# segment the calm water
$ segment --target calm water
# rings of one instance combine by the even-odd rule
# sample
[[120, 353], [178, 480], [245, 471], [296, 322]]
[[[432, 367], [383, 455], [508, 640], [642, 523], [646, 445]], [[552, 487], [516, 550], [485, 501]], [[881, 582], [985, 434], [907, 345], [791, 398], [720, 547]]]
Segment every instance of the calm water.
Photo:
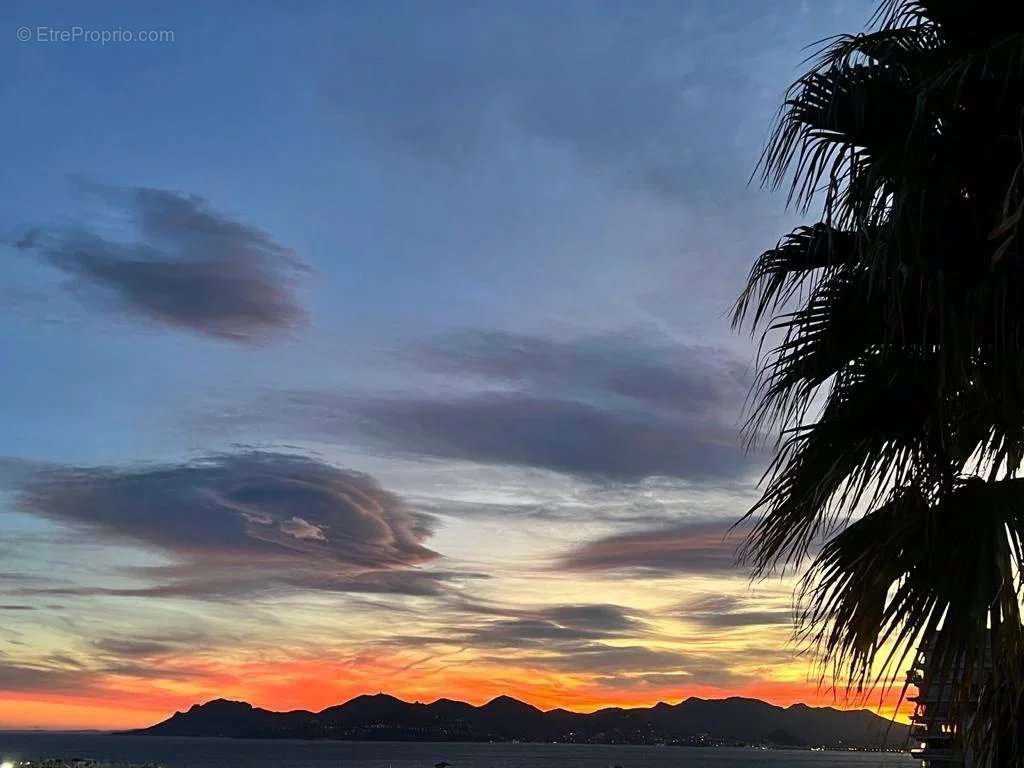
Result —
[[54, 757], [85, 757], [114, 762], [158, 762], [170, 768], [390, 768], [431, 768], [436, 762], [447, 761], [455, 768], [627, 768], [780, 768], [787, 766], [802, 768], [822, 768], [834, 766], [914, 768], [917, 764], [907, 756], [882, 754], [667, 747], [523, 744], [467, 744], [301, 741], [285, 740], [263, 741], [208, 738], [133, 737], [89, 734], [0, 733], [0, 760]]

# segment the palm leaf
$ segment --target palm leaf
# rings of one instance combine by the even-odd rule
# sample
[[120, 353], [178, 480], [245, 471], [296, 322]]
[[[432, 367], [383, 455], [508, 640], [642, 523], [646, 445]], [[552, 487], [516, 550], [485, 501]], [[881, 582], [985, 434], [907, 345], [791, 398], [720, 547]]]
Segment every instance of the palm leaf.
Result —
[[919, 641], [929, 643], [932, 667], [951, 677], [960, 699], [979, 698], [972, 740], [982, 758], [998, 758], [998, 765], [1022, 765], [1019, 715], [1024, 712], [1024, 660], [1020, 608], [1024, 495], [1017, 475], [1024, 460], [1024, 253], [1019, 232], [1024, 213], [1024, 4], [989, 2], [978, 7], [955, 0], [885, 0], [867, 33], [834, 37], [814, 56], [810, 71], [791, 88], [758, 168], [764, 185], [787, 189], [789, 202], [803, 212], [820, 204], [819, 223], [796, 229], [756, 260], [733, 311], [733, 325], [763, 334], [747, 427], [751, 441], [774, 430], [776, 453], [764, 476], [764, 493], [747, 515], [757, 520], [742, 553], [757, 574], [814, 561], [802, 591], [805, 609], [801, 637], [817, 646], [832, 678], [853, 689], [892, 684]]

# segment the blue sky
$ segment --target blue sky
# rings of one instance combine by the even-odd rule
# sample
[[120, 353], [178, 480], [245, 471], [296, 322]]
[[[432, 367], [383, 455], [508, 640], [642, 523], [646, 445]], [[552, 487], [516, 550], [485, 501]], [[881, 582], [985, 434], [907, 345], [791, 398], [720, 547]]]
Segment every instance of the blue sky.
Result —
[[[66, 682], [106, 703], [111, 723], [131, 721], [117, 703], [125, 691], [152, 693], [152, 712], [233, 685], [207, 670], [187, 676], [172, 645], [145, 661], [168, 671], [166, 679], [110, 669], [125, 637], [141, 635], [139, 615], [169, 638], [202, 615], [211, 654], [223, 654], [223, 624], [241, 621], [232, 600], [245, 593], [275, 620], [305, 626], [320, 658], [345, 656], [387, 640], [396, 654], [416, 652], [430, 631], [460, 637], [486, 680], [496, 621], [557, 621], [561, 604], [642, 605], [648, 630], [623, 619], [585, 642], [647, 649], [632, 656], [634, 687], [577, 662], [593, 649], [539, 646], [521, 669], [562, 674], [562, 698], [539, 685], [537, 700], [593, 703], [670, 696], [668, 652], [685, 654], [695, 627], [660, 623], [667, 607], [725, 592], [747, 601], [743, 577], [726, 576], [708, 533], [743, 514], [762, 460], [741, 450], [737, 433], [754, 347], [729, 329], [728, 312], [753, 257], [797, 222], [781, 198], [747, 183], [782, 97], [815, 40], [864, 27], [872, 7], [862, 2], [692, 2], [659, 3], [6, 3], [1, 11], [0, 98], [6, 106], [0, 307], [7, 332], [0, 336], [5, 384], [0, 413], [5, 511], [0, 520], [9, 548], [32, 555], [5, 572], [12, 619], [0, 685], [14, 701], [37, 695], [48, 707], [32, 714], [42, 724], [87, 722], [79, 701], [56, 701]], [[754, 678], [792, 679], [790, 667], [752, 664], [742, 637], [719, 643], [733, 655], [705, 665], [737, 670], [729, 677], [684, 672], [695, 685], [735, 691]], [[350, 645], [320, 642], [322, 626], [295, 602], [331, 595], [331, 605], [364, 628]], [[47, 42], [45, 29], [172, 31], [164, 42]], [[396, 643], [391, 625], [416, 599], [421, 640]], [[240, 658], [277, 643], [271, 621], [231, 652]], [[265, 584], [228, 567], [236, 557], [257, 558]], [[174, 535], [173, 520], [195, 518], [191, 532]], [[625, 568], [632, 590], [607, 585]], [[109, 617], [99, 631], [84, 614]], [[480, 543], [506, 540], [505, 552]]]

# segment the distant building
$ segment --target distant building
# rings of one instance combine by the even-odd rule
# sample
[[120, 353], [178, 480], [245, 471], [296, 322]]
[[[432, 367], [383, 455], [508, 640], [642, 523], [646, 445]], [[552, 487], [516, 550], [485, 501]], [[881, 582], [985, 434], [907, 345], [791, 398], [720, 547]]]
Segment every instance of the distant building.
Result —
[[[930, 675], [928, 668], [931, 642], [919, 650], [908, 675], [908, 682], [918, 688], [918, 694], [907, 698], [916, 704], [912, 717], [911, 740], [917, 742], [917, 746], [911, 749], [911, 753], [922, 762], [922, 768], [982, 768], [973, 758], [963, 742], [963, 736], [971, 721], [978, 699], [978, 688], [975, 684], [969, 693], [954, 710], [952, 675], [948, 673], [941, 676]], [[986, 653], [986, 664], [990, 664], [990, 657]]]

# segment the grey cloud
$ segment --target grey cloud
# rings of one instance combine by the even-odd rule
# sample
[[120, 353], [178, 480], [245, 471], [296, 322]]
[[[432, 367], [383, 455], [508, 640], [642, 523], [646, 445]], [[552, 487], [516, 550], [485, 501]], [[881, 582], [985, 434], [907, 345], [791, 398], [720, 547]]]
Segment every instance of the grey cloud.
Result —
[[[743, 58], [756, 32], [751, 16], [780, 35], [789, 32], [794, 20], [791, 14], [762, 14], [745, 5], [743, 12], [704, 2], [689, 6], [650, 4], [640, 7], [570, 3], [517, 5], [515, 14], [505, 5], [489, 3], [435, 8], [426, 19], [412, 7], [401, 13], [366, 13], [352, 19], [333, 78], [332, 97], [344, 119], [374, 140], [390, 142], [426, 158], [459, 161], [491, 150], [505, 139], [541, 140], [630, 185], [669, 197], [707, 198], [725, 167], [742, 177], [755, 158], [734, 158], [736, 145], [754, 146], [761, 137], [750, 129], [749, 106], [762, 98], [759, 68]], [[710, 54], [725, 46], [737, 52], [731, 65]], [[695, 146], [714, 147], [714, 151], [696, 152]], [[790, 24], [784, 27], [775, 16], [786, 16]], [[707, 120], [710, 109], [719, 119]]]
[[197, 678], [201, 679], [203, 672], [202, 668], [177, 665], [171, 666], [153, 666], [151, 659], [146, 659], [138, 661], [126, 661], [112, 660], [96, 667], [95, 671], [97, 683], [101, 685], [105, 683], [106, 676], [111, 675], [134, 678], [145, 681], [154, 679], [159, 680], [166, 680], [193, 681]]
[[589, 647], [590, 641], [635, 638], [649, 634], [644, 612], [618, 605], [598, 603], [575, 603], [536, 607], [521, 607], [463, 599], [448, 604], [448, 630], [444, 636], [402, 636], [395, 638], [395, 643], [421, 645], [458, 643], [473, 647], [518, 649], [526, 647], [548, 650], [569, 646], [575, 649], [582, 644]]
[[657, 476], [701, 482], [739, 480], [748, 477], [760, 456], [744, 451], [736, 425], [747, 389], [745, 367], [722, 349], [682, 346], [654, 334], [626, 333], [566, 340], [504, 334], [462, 334], [408, 355], [422, 367], [444, 375], [444, 394], [403, 393], [382, 397], [310, 392], [280, 393], [242, 418], [266, 427], [266, 419], [276, 419], [281, 429], [341, 441], [383, 453], [468, 460], [477, 463], [543, 469], [600, 480], [635, 482]]
[[480, 658], [506, 666], [510, 663], [540, 670], [593, 676], [595, 681], [608, 686], [681, 684], [727, 685], [743, 679], [729, 667], [746, 659], [743, 650], [720, 653], [651, 647], [644, 642], [655, 635], [645, 612], [614, 604], [565, 604], [531, 608], [471, 601], [452, 604], [444, 617], [444, 633], [394, 636], [387, 642], [403, 648], [433, 649], [439, 656], [452, 646], [478, 650]]
[[[712, 663], [701, 655], [648, 647], [637, 642], [651, 634], [644, 612], [613, 604], [566, 604], [532, 608], [520, 608], [483, 603], [468, 603], [456, 607], [457, 611], [446, 623], [448, 627], [443, 636], [398, 636], [391, 641], [402, 647], [416, 646], [421, 647], [458, 645], [484, 651], [484, 657], [503, 664], [514, 662], [536, 669], [601, 676], [622, 675], [639, 675], [673, 672], [683, 674], [711, 669]], [[482, 622], [457, 624], [455, 620], [458, 616], [464, 621], [475, 614], [486, 617]]]
[[587, 630], [608, 633], [635, 632], [643, 627], [638, 617], [638, 611], [611, 604], [567, 604], [544, 609], [540, 614], [559, 624], [573, 626]]
[[511, 386], [560, 394], [585, 392], [607, 399], [617, 399], [622, 407], [663, 408], [667, 413], [694, 416], [713, 411], [734, 418], [750, 386], [748, 365], [720, 348], [675, 343], [649, 328], [566, 340], [499, 332], [466, 332], [454, 334], [420, 353], [425, 363], [442, 371], [473, 376]]
[[[382, 489], [372, 478], [361, 473], [339, 469], [307, 457], [288, 454], [250, 452], [215, 456], [187, 464], [153, 469], [56, 469], [40, 472], [19, 490], [18, 508], [38, 515], [99, 530], [108, 535], [141, 541], [178, 554], [228, 558], [245, 557], [307, 557], [329, 559], [347, 566], [375, 568], [414, 564], [432, 559], [436, 555], [421, 544], [432, 532], [433, 520], [406, 508], [398, 497]], [[306, 521], [327, 532], [322, 540], [296, 537], [286, 529], [298, 511]]]
[[633, 612], [620, 606], [605, 604], [569, 604], [534, 610], [515, 611], [513, 617], [488, 622], [474, 628], [457, 632], [460, 639], [470, 645], [516, 648], [532, 645], [547, 645], [555, 643], [611, 639], [641, 635], [646, 633], [646, 626]]
[[735, 431], [716, 425], [690, 425], [667, 422], [648, 414], [621, 412], [607, 406], [527, 395], [492, 393], [451, 400], [381, 400], [360, 404], [357, 413], [374, 439], [407, 452], [490, 463], [535, 467], [568, 473], [632, 482], [654, 475], [686, 478], [700, 481], [734, 477], [750, 469], [750, 460], [738, 445]]
[[314, 591], [347, 594], [396, 595], [424, 597], [440, 597], [448, 594], [448, 585], [487, 577], [480, 573], [414, 569], [355, 574], [331, 572], [321, 564], [308, 567], [277, 562], [271, 565], [239, 564], [229, 568], [208, 563], [202, 563], [202, 573], [195, 575], [183, 572], [195, 570], [195, 560], [184, 567], [173, 569], [122, 569], [141, 579], [155, 579], [137, 586], [125, 587], [66, 585], [18, 587], [4, 590], [7, 594], [24, 597], [77, 597], [188, 598], [216, 601], [230, 601], [270, 595], [284, 591]]
[[694, 683], [725, 688], [735, 687], [757, 681], [758, 675], [757, 670], [750, 670], [751, 665], [761, 668], [790, 663], [794, 658], [794, 652], [767, 648], [761, 646], [734, 648], [718, 652], [687, 652], [678, 654], [674, 663], [667, 657], [665, 668], [659, 669], [656, 663], [640, 664], [633, 668], [609, 669], [597, 678], [602, 685], [635, 689], [639, 686], [665, 687], [678, 686], [682, 689]]
[[671, 670], [664, 672], [645, 672], [630, 674], [612, 674], [601, 675], [598, 679], [600, 685], [635, 690], [644, 687], [663, 689], [669, 687], [679, 688], [681, 698], [687, 687], [696, 684], [713, 686], [722, 688], [735, 687], [752, 681], [751, 676], [734, 672], [728, 665], [729, 661], [720, 657], [695, 657], [687, 655], [684, 659], [684, 664], [679, 671]]
[[611, 645], [599, 642], [562, 643], [555, 648], [541, 649], [531, 648], [530, 654], [522, 661], [532, 667], [566, 673], [595, 675], [595, 681], [603, 685], [634, 688], [638, 685], [656, 685], [677, 684], [681, 687], [689, 684], [726, 685], [744, 679], [729, 669], [731, 659], [725, 654], [714, 655], [653, 648], [641, 645]]
[[444, 516], [573, 522], [580, 519], [581, 510], [586, 510], [587, 521], [607, 524], [616, 530], [631, 529], [648, 529], [672, 524], [691, 517], [727, 519], [736, 514], [736, 510], [748, 507], [755, 492], [752, 482], [721, 480], [711, 486], [674, 478], [654, 477], [635, 483], [591, 483], [556, 477], [539, 477], [537, 473], [527, 469], [512, 473], [506, 468], [484, 468], [485, 475], [477, 487], [491, 487], [486, 478], [494, 474], [503, 487], [520, 487], [531, 499], [518, 503], [510, 501], [493, 502], [488, 499], [449, 499], [441, 495], [429, 496], [413, 495], [418, 508]]
[[97, 672], [144, 678], [150, 677], [187, 679], [195, 673], [183, 661], [237, 647], [245, 640], [242, 636], [222, 629], [212, 632], [194, 623], [187, 628], [162, 627], [147, 634], [135, 630], [129, 635], [120, 634], [96, 638], [89, 642], [89, 667]]
[[[569, 521], [578, 520], [583, 503], [572, 500], [563, 501], [553, 500], [542, 502], [517, 504], [513, 503], [490, 503], [482, 501], [468, 501], [432, 498], [416, 499], [419, 507], [437, 514], [466, 518], [491, 518], [551, 521]], [[672, 515], [671, 505], [638, 498], [635, 503], [603, 506], [596, 504], [587, 506], [587, 519], [594, 522], [627, 523], [655, 525], [663, 522]]]
[[37, 663], [16, 663], [0, 660], [0, 691], [20, 691], [50, 693], [80, 693], [91, 688], [93, 681], [93, 674], [77, 665], [68, 665], [56, 659]]
[[159, 323], [233, 341], [252, 342], [301, 323], [305, 316], [293, 292], [294, 277], [306, 267], [287, 249], [260, 230], [232, 220], [211, 209], [202, 198], [159, 189], [111, 187], [85, 183], [81, 186], [127, 221], [135, 240], [116, 240], [90, 228], [36, 227], [14, 244], [19, 249], [33, 254], [75, 279], [79, 286], [105, 291], [126, 310]]
[[688, 654], [636, 645], [623, 646], [600, 643], [579, 643], [561, 647], [556, 654], [539, 654], [530, 656], [529, 664], [539, 667], [548, 667], [564, 672], [607, 674], [677, 671], [684, 670], [691, 658]]
[[94, 643], [95, 647], [99, 650], [117, 657], [137, 657], [146, 658], [168, 654], [180, 650], [188, 645], [178, 642], [145, 638], [110, 637], [98, 639]]
[[782, 610], [770, 610], [768, 611], [745, 611], [721, 614], [714, 613], [692, 614], [686, 617], [708, 628], [729, 628], [776, 625], [781, 626], [792, 626], [794, 621], [794, 615], [792, 611]]
[[757, 626], [793, 626], [795, 617], [793, 609], [770, 608], [766, 609], [762, 606], [751, 605], [749, 601], [730, 595], [709, 595], [688, 603], [679, 610], [680, 618], [710, 629], [726, 629]]
[[154, 667], [151, 660], [110, 660], [87, 664], [77, 659], [58, 654], [41, 660], [30, 662], [18, 662], [0, 661], [0, 691], [86, 695], [102, 693], [108, 689], [109, 683], [107, 676], [112, 674], [121, 677], [130, 677], [143, 680], [151, 678], [173, 678], [186, 680], [195, 676], [198, 671], [180, 667], [173, 669]]
[[514, 619], [506, 621], [495, 622], [471, 633], [469, 640], [474, 646], [521, 647], [537, 642], [587, 639], [605, 637], [608, 633], [576, 627], [567, 626], [551, 621], [535, 619]]
[[675, 525], [616, 534], [591, 541], [566, 554], [559, 563], [559, 567], [581, 571], [635, 571], [649, 573], [653, 575], [685, 573], [698, 574], [743, 574], [736, 567], [736, 538], [729, 535], [729, 523], [718, 520], [698, 520]]
[[55, 586], [23, 585], [20, 594], [102, 594], [128, 596], [187, 596], [223, 598], [287, 588], [351, 592], [436, 594], [441, 583], [456, 576], [415, 568], [439, 557], [424, 544], [434, 530], [435, 518], [412, 509], [366, 474], [340, 469], [306, 456], [252, 451], [212, 456], [186, 464], [149, 468], [53, 468], [26, 473], [14, 489], [17, 509], [76, 527], [101, 540], [137, 542], [175, 557], [174, 564], [121, 569], [141, 584], [129, 587]]
[[723, 613], [734, 612], [741, 609], [745, 605], [745, 601], [735, 595], [723, 594], [708, 594], [687, 603], [682, 607], [682, 611], [691, 611], [697, 613]]

